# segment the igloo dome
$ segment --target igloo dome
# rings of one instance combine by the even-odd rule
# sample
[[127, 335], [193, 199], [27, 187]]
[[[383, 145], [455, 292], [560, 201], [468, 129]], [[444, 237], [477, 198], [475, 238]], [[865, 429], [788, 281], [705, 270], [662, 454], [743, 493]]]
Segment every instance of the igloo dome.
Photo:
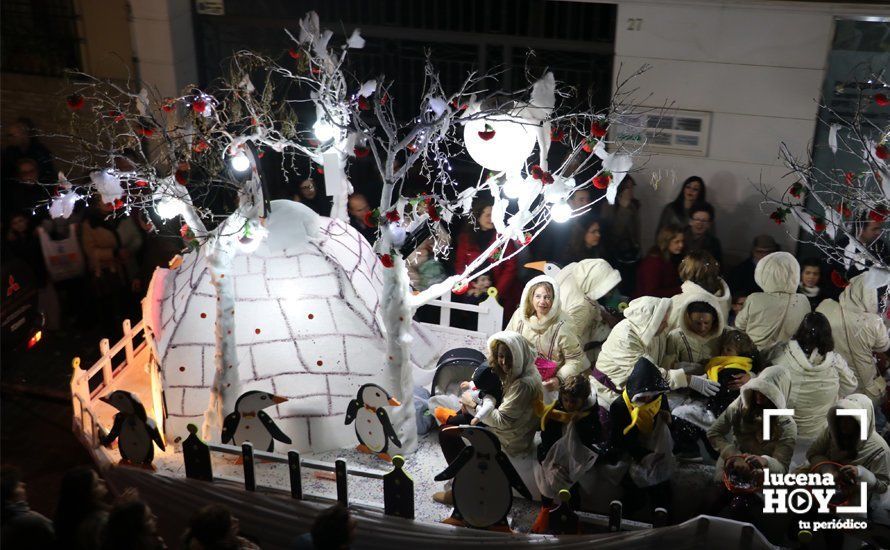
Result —
[[[276, 445], [276, 451], [291, 447], [301, 452], [332, 450], [356, 445], [353, 430], [343, 424], [347, 405], [362, 384], [379, 381], [384, 365], [384, 336], [380, 311], [383, 267], [367, 241], [347, 223], [313, 214], [307, 207], [290, 201], [273, 201], [267, 225], [269, 235], [254, 253], [236, 255], [233, 267], [235, 298], [235, 333], [242, 391], [263, 390], [289, 399], [265, 410], [292, 440], [292, 447]], [[214, 375], [216, 291], [212, 284], [206, 256], [202, 249], [185, 255], [179, 268], [156, 270], [145, 306], [145, 319], [152, 333], [163, 376], [168, 435], [185, 435], [188, 422], [201, 425]], [[307, 239], [307, 230], [319, 232], [317, 239]]]

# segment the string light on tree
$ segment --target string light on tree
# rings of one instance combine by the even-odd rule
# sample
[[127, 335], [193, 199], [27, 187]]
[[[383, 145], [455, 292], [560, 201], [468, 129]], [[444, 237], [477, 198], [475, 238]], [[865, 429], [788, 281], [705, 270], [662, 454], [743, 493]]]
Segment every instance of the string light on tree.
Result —
[[550, 212], [551, 214], [552, 220], [558, 223], [564, 223], [571, 219], [573, 211], [572, 207], [564, 200], [561, 200], [553, 205]]
[[230, 162], [233, 169], [237, 172], [242, 173], [250, 169], [251, 165], [250, 159], [248, 157], [243, 151], [239, 151], [239, 152], [231, 157]]

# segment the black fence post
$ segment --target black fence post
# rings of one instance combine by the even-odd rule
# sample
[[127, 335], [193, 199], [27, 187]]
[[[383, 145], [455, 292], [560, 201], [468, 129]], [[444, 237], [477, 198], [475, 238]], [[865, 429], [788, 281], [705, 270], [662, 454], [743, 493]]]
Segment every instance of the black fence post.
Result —
[[256, 491], [256, 486], [254, 464], [253, 445], [249, 442], [242, 443], [242, 454], [244, 474], [244, 478], [245, 490], [250, 491]]
[[348, 506], [348, 492], [347, 469], [346, 461], [342, 459], [337, 459], [335, 462], [335, 468], [337, 491], [337, 500], [345, 506]]
[[383, 476], [384, 502], [385, 514], [414, 520], [414, 483], [412, 479], [403, 469], [406, 460], [401, 455], [395, 455], [392, 460], [394, 469]]
[[187, 428], [190, 434], [184, 441], [182, 446], [184, 465], [187, 478], [213, 482], [212, 466], [209, 447], [197, 436], [198, 427], [193, 424], [188, 424]]
[[288, 458], [291, 493], [293, 499], [302, 500], [303, 496], [301, 476], [300, 454], [296, 451], [292, 450], [288, 452]]

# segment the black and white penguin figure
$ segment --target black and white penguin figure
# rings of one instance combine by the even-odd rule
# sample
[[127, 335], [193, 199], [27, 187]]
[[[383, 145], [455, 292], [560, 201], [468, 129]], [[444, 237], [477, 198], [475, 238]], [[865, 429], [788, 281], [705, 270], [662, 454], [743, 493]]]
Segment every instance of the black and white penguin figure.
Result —
[[391, 462], [391, 456], [387, 453], [390, 441], [397, 447], [401, 447], [401, 443], [383, 407], [388, 406], [399, 406], [400, 402], [389, 395], [387, 391], [375, 384], [365, 384], [359, 388], [356, 398], [349, 403], [346, 414], [345, 423], [347, 425], [355, 421], [355, 432], [359, 442], [357, 450], [371, 454], [377, 454], [379, 458]]
[[462, 437], [470, 443], [445, 470], [435, 477], [436, 482], [454, 478], [452, 489], [454, 502], [454, 511], [446, 523], [466, 525], [477, 528], [485, 528], [508, 525], [506, 519], [512, 507], [513, 488], [528, 499], [533, 499], [528, 489], [506, 455], [501, 450], [500, 444], [494, 433], [482, 427], [463, 426], [449, 429], [459, 429]]
[[272, 419], [263, 409], [285, 402], [286, 398], [261, 391], [254, 390], [243, 393], [236, 401], [235, 410], [224, 419], [221, 441], [228, 444], [231, 440], [233, 445], [240, 445], [245, 442], [249, 442], [253, 444], [254, 449], [268, 452], [272, 452], [274, 448], [274, 439], [286, 444], [291, 444], [292, 440], [278, 427]]
[[99, 399], [119, 411], [115, 415], [112, 429], [108, 434], [100, 437], [100, 442], [107, 447], [118, 438], [118, 449], [121, 455], [121, 463], [151, 467], [154, 456], [154, 444], [162, 450], [166, 449], [154, 419], [148, 418], [144, 406], [136, 395], [124, 390], [117, 390]]

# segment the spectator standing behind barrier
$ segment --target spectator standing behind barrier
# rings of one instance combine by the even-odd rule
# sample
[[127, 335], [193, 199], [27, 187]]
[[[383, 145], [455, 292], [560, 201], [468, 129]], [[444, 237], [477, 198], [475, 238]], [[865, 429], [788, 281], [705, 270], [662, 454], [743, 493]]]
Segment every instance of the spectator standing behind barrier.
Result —
[[61, 547], [73, 550], [92, 550], [99, 547], [103, 530], [108, 518], [108, 506], [104, 501], [108, 492], [104, 480], [90, 467], [80, 466], [66, 472], [62, 480], [54, 519], [57, 538]]
[[[698, 176], [691, 176], [683, 182], [680, 191], [674, 201], [666, 205], [663, 209], [658, 224], [656, 233], [668, 225], [676, 225], [683, 228], [688, 227], [692, 207], [699, 204], [708, 204], [706, 200], [706, 188], [703, 179]], [[714, 233], [715, 229], [713, 226], [709, 230]]]
[[710, 229], [714, 223], [715, 215], [713, 207], [707, 203], [699, 203], [692, 206], [689, 210], [689, 224], [684, 231], [684, 251], [687, 253], [701, 251], [705, 251], [709, 253], [716, 259], [718, 263], [722, 263], [722, 248], [719, 240]]
[[806, 297], [796, 292], [800, 277], [800, 269], [796, 258], [788, 252], [775, 252], [768, 255], [758, 262], [755, 270], [754, 279], [764, 291], [750, 294], [735, 319], [735, 326], [748, 334], [759, 350], [763, 351], [775, 344], [789, 340], [810, 310], [810, 304]]
[[761, 235], [754, 238], [750, 256], [731, 270], [728, 275], [727, 281], [735, 296], [747, 296], [755, 292], [763, 292], [763, 289], [759, 287], [755, 281], [754, 275], [756, 266], [763, 258], [772, 253], [780, 250], [779, 246], [773, 238], [767, 235]]
[[621, 273], [622, 279], [620, 289], [626, 295], [632, 295], [635, 288], [636, 271], [641, 252], [641, 233], [640, 202], [634, 196], [635, 183], [632, 177], [626, 176], [618, 186], [615, 205], [609, 205], [606, 201], [602, 202], [600, 218], [603, 224], [602, 229], [606, 238], [605, 245], [614, 267]]
[[52, 548], [55, 540], [52, 522], [44, 516], [30, 509], [27, 499], [26, 485], [23, 481], [21, 471], [14, 466], [4, 465], [0, 470], [0, 491], [2, 491], [2, 506], [0, 522], [0, 544], [4, 549], [41, 550]]
[[348, 212], [350, 220], [350, 225], [360, 233], [370, 245], [374, 244], [377, 238], [377, 226], [368, 224], [371, 209], [365, 196], [358, 193], [354, 193], [348, 197]]
[[678, 273], [677, 267], [681, 259], [684, 245], [684, 235], [682, 229], [674, 224], [662, 228], [659, 232], [656, 244], [651, 248], [648, 254], [641, 262], [637, 271], [635, 297], [649, 296], [669, 298], [681, 292], [681, 285]]

